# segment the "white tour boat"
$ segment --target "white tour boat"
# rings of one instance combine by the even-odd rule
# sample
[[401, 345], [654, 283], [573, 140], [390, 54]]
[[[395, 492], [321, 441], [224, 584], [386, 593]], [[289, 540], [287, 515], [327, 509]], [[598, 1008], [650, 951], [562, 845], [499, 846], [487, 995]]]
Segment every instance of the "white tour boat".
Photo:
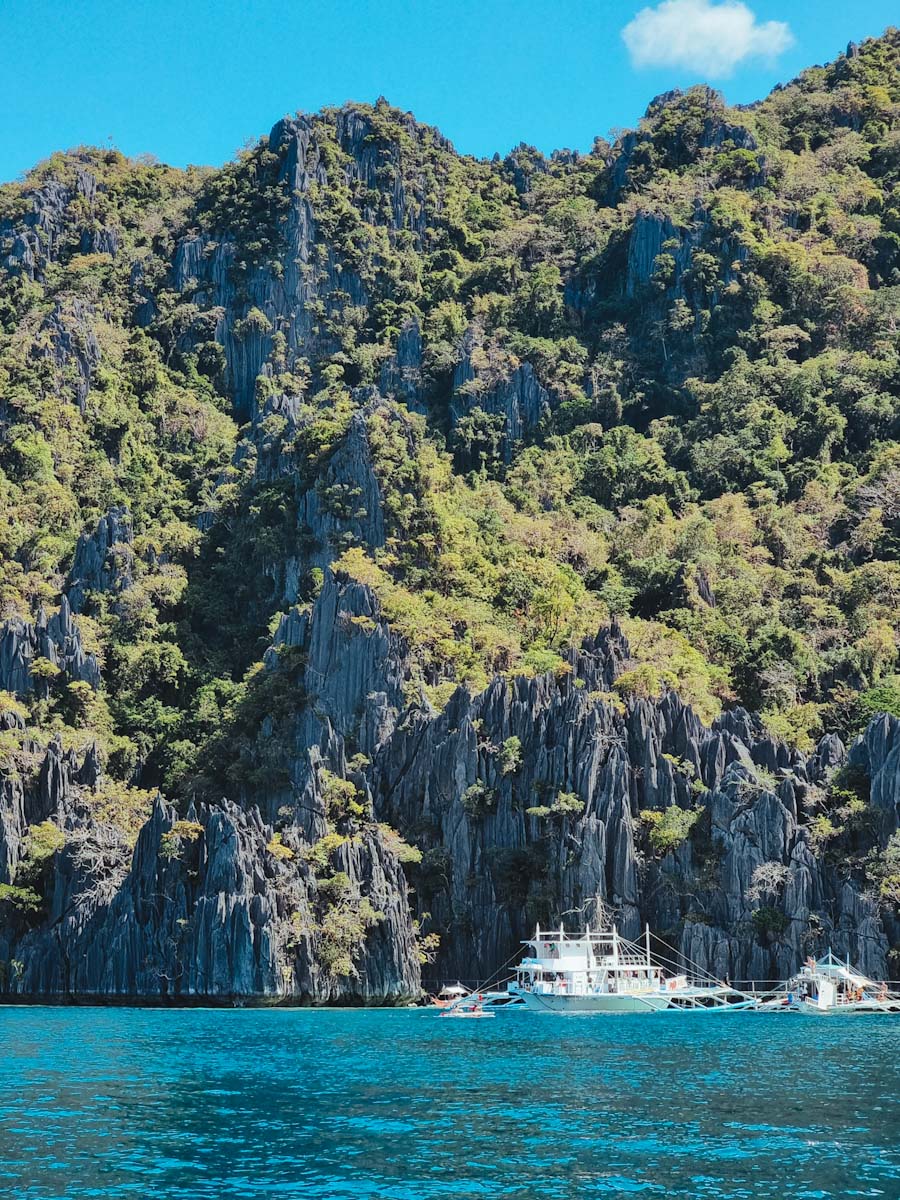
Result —
[[609, 1013], [675, 1011], [732, 1011], [756, 1007], [756, 1000], [727, 985], [708, 978], [701, 982], [689, 981], [686, 975], [668, 976], [651, 954], [649, 927], [642, 945], [621, 937], [614, 926], [609, 932], [587, 930], [577, 935], [568, 934], [562, 929], [545, 933], [538, 927], [533, 938], [524, 943], [534, 953], [523, 958], [516, 969], [516, 980], [508, 985], [509, 993], [520, 997], [529, 1010], [558, 1013]]
[[820, 960], [809, 958], [802, 969], [784, 985], [779, 995], [761, 1005], [762, 1010], [801, 1011], [821, 1014], [900, 1013], [900, 994], [889, 991], [886, 983], [875, 981], [863, 975], [847, 961], [842, 961], [830, 951]]

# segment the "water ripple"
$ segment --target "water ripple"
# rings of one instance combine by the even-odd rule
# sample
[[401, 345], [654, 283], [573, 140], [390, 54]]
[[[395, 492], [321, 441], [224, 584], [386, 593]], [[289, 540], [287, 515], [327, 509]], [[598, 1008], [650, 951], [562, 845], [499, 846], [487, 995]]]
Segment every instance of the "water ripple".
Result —
[[573, 1022], [529, 1013], [506, 1013], [489, 1023], [452, 1023], [421, 1011], [251, 1011], [0, 1008], [0, 1195], [26, 1200], [269, 1200], [483, 1200], [570, 1200], [574, 1197], [664, 1197], [680, 1200], [821, 1200], [840, 1197], [900, 1197], [900, 1105], [897, 1064], [900, 1023], [878, 1018], [776, 1022], [748, 1013], [721, 1018], [613, 1017]]

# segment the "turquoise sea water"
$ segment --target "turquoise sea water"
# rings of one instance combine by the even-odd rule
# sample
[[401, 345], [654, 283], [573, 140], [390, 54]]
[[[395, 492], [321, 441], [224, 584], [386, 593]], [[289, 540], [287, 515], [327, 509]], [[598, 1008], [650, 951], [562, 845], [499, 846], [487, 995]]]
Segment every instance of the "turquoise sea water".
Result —
[[753, 1015], [566, 1017], [510, 1012], [484, 1022], [447, 1021], [428, 1011], [179, 1010], [0, 1008], [0, 1196], [10, 1200], [151, 1197], [155, 1200], [211, 1200], [504, 1198], [641, 1197], [738, 1198], [900, 1197], [899, 1019]]

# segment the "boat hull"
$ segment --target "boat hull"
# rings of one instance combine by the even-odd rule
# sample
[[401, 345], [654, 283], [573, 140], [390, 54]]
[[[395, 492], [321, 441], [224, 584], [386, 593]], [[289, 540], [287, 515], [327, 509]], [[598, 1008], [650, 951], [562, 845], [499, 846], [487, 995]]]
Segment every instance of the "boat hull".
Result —
[[519, 992], [527, 1009], [546, 1013], [569, 1014], [603, 1014], [677, 1012], [702, 1012], [707, 1013], [737, 1011], [745, 1011], [756, 1007], [756, 1002], [752, 1000], [713, 1003], [705, 1002], [696, 997], [688, 997], [674, 993], [604, 994], [579, 996], [526, 992]]
[[863, 1001], [842, 1003], [820, 1008], [815, 1002], [803, 1001], [801, 1011], [818, 1016], [846, 1016], [874, 1014], [885, 1015], [900, 1015], [900, 1001], [894, 1000], [886, 1002], [870, 1001]]
[[622, 1013], [662, 1011], [671, 1007], [670, 998], [664, 994], [652, 993], [641, 995], [617, 994], [602, 994], [594, 996], [575, 996], [521, 992], [526, 1008], [535, 1011], [562, 1013]]

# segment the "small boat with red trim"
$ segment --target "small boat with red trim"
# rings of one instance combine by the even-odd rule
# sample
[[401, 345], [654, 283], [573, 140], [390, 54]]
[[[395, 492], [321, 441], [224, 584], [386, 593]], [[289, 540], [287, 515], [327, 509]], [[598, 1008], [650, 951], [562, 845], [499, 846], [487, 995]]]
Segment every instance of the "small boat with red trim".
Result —
[[467, 989], [458, 982], [454, 985], [445, 985], [438, 994], [429, 998], [430, 1006], [442, 1009], [446, 1009], [466, 998], [469, 994]]

